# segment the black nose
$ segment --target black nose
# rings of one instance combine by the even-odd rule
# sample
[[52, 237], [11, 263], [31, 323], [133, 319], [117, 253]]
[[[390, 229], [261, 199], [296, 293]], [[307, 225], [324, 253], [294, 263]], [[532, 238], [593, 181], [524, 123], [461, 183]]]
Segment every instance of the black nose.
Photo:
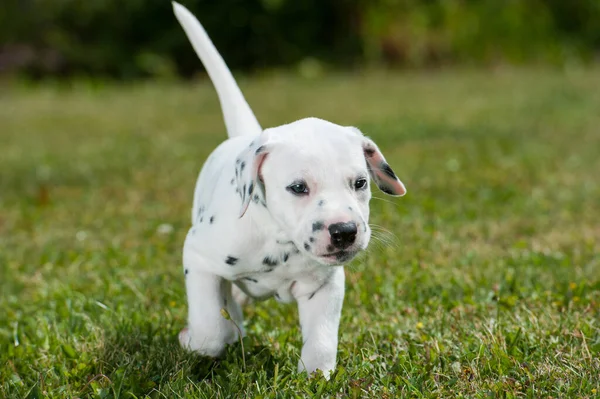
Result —
[[354, 243], [356, 237], [357, 231], [357, 225], [353, 222], [346, 223], [337, 223], [329, 225], [328, 230], [330, 234], [331, 238], [331, 242], [333, 246], [340, 249], [344, 249], [348, 247]]

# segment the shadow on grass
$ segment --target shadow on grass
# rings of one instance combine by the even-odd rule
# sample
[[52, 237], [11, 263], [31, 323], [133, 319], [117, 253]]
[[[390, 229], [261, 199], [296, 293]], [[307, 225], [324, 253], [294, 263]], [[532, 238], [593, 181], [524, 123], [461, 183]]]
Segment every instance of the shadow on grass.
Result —
[[125, 323], [115, 326], [115, 329], [107, 333], [99, 353], [95, 357], [96, 363], [90, 366], [87, 383], [83, 390], [82, 394], [105, 392], [109, 396], [118, 397], [127, 393], [144, 396], [167, 385], [174, 387], [193, 386], [189, 389], [202, 390], [204, 383], [208, 383], [207, 390], [212, 382], [219, 384], [230, 380], [233, 372], [238, 374], [243, 370], [253, 371], [260, 370], [266, 373], [268, 378], [273, 377], [276, 360], [271, 348], [260, 345], [253, 345], [249, 338], [243, 339], [244, 357], [240, 343], [229, 346], [225, 354], [219, 359], [208, 358], [184, 351], [177, 340], [177, 333], [171, 328], [158, 328], [150, 322], [140, 325], [130, 323]]

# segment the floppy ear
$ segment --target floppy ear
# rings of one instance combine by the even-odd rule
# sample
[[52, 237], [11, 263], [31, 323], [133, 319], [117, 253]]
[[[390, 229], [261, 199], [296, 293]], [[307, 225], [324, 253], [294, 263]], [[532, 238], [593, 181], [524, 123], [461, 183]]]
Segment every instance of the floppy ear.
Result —
[[[242, 201], [239, 215], [240, 219], [245, 213], [249, 205], [257, 185], [262, 185], [259, 174], [261, 166], [269, 152], [268, 138], [268, 134], [263, 131], [260, 136], [256, 137], [247, 148], [242, 151], [236, 160], [235, 170], [237, 186], [237, 191], [240, 195]], [[264, 196], [264, 192], [261, 194]]]
[[363, 140], [363, 151], [371, 177], [382, 192], [394, 196], [402, 196], [406, 194], [406, 190], [404, 185], [398, 178], [387, 162], [377, 146], [371, 139], [364, 137]]
[[398, 178], [385, 159], [383, 155], [375, 143], [367, 137], [357, 128], [352, 126], [348, 126], [349, 131], [354, 135], [359, 136], [362, 141], [362, 145], [365, 158], [371, 178], [376, 184], [382, 192], [394, 196], [402, 196], [406, 194], [406, 190], [404, 185]]

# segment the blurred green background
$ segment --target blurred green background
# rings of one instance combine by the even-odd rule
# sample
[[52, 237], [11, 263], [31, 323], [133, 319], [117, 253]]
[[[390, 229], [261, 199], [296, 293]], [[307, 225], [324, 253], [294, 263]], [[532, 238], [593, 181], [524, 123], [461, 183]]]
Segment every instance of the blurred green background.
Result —
[[245, 344], [231, 346], [223, 359], [216, 361], [187, 354], [178, 347], [177, 334], [186, 324], [186, 299], [180, 251], [188, 228], [194, 183], [205, 158], [226, 136], [219, 101], [209, 79], [184, 80], [204, 71], [166, 0], [0, 0], [0, 85], [0, 136], [0, 398], [269, 398], [273, 397], [424, 398], [598, 398], [600, 387], [600, 139], [600, 0], [332, 0], [182, 0], [201, 21], [230, 67], [263, 127], [277, 126], [309, 115], [360, 128], [377, 142], [409, 192], [397, 201], [374, 191], [370, 219], [375, 233], [368, 251], [348, 267], [336, 374], [329, 383], [295, 373], [302, 343], [295, 306], [275, 306], [272, 299], [245, 308]]
[[[485, 65], [535, 63], [567, 64], [592, 62], [600, 53], [600, 1], [593, 0], [254, 0], [189, 0], [181, 2], [197, 15], [232, 69], [252, 71], [265, 68], [296, 67], [309, 74], [323, 67], [353, 68], [368, 64], [418, 68], [454, 64]], [[165, 0], [3, 0], [0, 10], [0, 71], [6, 74], [38, 78], [49, 76], [106, 77], [121, 79], [156, 77], [190, 76], [199, 69], [197, 60], [171, 11], [170, 1]]]

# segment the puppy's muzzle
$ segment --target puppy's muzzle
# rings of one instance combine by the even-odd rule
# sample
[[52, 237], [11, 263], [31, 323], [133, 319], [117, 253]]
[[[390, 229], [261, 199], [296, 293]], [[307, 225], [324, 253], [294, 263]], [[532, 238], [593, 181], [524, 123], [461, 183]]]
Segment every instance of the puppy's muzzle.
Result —
[[352, 222], [345, 223], [337, 223], [329, 225], [328, 230], [330, 234], [331, 240], [331, 244], [336, 248], [341, 249], [345, 249], [351, 246], [355, 241], [357, 233], [357, 227], [356, 223]]

